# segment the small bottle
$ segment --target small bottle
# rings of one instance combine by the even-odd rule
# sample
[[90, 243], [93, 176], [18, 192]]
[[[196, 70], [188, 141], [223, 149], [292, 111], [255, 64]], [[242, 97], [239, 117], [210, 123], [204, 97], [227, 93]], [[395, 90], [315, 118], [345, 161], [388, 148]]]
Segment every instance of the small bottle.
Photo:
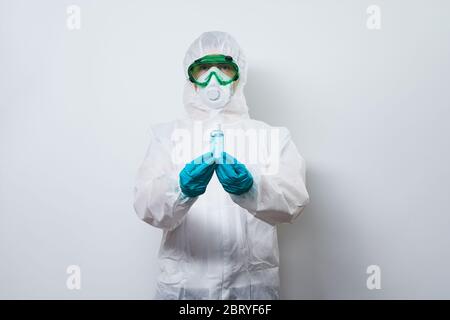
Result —
[[224, 134], [219, 125], [217, 129], [213, 130], [210, 134], [211, 138], [211, 151], [216, 162], [220, 162], [222, 153], [224, 149]]

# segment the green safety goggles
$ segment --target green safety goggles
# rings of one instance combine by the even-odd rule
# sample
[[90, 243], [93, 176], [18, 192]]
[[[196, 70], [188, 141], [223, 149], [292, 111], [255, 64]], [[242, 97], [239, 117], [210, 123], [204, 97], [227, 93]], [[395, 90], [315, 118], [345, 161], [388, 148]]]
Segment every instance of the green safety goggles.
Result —
[[[213, 75], [215, 76], [218, 81], [220, 85], [226, 85], [235, 81], [239, 79], [239, 69], [238, 65], [234, 62], [232, 56], [218, 55], [208, 55], [196, 60], [189, 66], [188, 71], [189, 80], [193, 83], [201, 87], [206, 87]], [[213, 71], [205, 77], [205, 75], [212, 67], [216, 67], [221, 72], [219, 73]]]

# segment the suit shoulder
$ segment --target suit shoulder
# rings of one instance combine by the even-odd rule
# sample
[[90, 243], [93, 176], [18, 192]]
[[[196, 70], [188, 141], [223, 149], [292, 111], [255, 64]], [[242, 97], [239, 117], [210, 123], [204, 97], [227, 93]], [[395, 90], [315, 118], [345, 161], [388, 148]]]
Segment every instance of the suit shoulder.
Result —
[[168, 139], [171, 135], [176, 125], [176, 121], [167, 121], [169, 122], [164, 122], [151, 125], [150, 130], [151, 128], [151, 134], [157, 138], [161, 140]]
[[283, 141], [290, 137], [290, 133], [288, 129], [286, 127], [282, 126], [273, 126], [266, 123], [267, 122], [251, 119], [250, 118], [249, 126], [257, 129], [268, 130], [277, 130], [279, 131], [279, 135]]

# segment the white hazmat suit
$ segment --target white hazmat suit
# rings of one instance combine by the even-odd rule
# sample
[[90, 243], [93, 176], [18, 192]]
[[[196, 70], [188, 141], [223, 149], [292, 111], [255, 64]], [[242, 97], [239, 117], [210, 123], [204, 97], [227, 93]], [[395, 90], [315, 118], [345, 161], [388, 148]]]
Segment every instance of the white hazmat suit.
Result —
[[[134, 207], [140, 219], [164, 231], [159, 254], [160, 273], [155, 298], [160, 299], [279, 299], [279, 257], [276, 224], [292, 222], [301, 213], [309, 198], [305, 185], [305, 164], [286, 128], [276, 128], [249, 118], [248, 109], [243, 91], [247, 75], [247, 63], [244, 55], [237, 43], [230, 35], [222, 32], [206, 32], [197, 38], [187, 51], [184, 61], [185, 73], [191, 63], [205, 55], [214, 54], [230, 55], [238, 65], [240, 76], [230, 101], [219, 113], [203, 104], [194, 85], [187, 80], [183, 98], [188, 117], [168, 123], [160, 124], [152, 127], [149, 147], [144, 161], [137, 174]], [[242, 195], [227, 194], [214, 174], [204, 194], [193, 198], [187, 197], [180, 191], [179, 174], [187, 162], [210, 150], [208, 135], [210, 131], [216, 128], [218, 123], [225, 134], [225, 142], [229, 132], [244, 132], [244, 139], [237, 139], [234, 143], [235, 149], [227, 149], [226, 142], [224, 150], [244, 164], [251, 173], [254, 181], [250, 190]], [[276, 148], [277, 157], [272, 157], [270, 163], [276, 162], [272, 169], [266, 170], [271, 164], [248, 160], [247, 152], [236, 152], [246, 143], [245, 150], [257, 147], [259, 154], [268, 154]], [[175, 160], [179, 144], [183, 137], [192, 143], [200, 146], [185, 158], [185, 162]], [[248, 141], [261, 133], [268, 133], [265, 139]], [[266, 138], [272, 134], [276, 141]]]

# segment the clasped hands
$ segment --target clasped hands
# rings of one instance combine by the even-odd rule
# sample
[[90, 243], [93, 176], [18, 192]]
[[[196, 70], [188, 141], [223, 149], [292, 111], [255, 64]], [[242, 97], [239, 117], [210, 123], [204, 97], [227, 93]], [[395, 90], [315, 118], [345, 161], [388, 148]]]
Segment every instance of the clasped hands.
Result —
[[222, 153], [221, 161], [217, 161], [210, 151], [187, 164], [179, 174], [180, 187], [183, 193], [189, 197], [197, 197], [205, 192], [208, 184], [211, 179], [215, 170], [218, 179], [226, 192], [231, 194], [240, 195], [250, 190], [253, 184], [253, 177], [244, 164], [225, 152]]

